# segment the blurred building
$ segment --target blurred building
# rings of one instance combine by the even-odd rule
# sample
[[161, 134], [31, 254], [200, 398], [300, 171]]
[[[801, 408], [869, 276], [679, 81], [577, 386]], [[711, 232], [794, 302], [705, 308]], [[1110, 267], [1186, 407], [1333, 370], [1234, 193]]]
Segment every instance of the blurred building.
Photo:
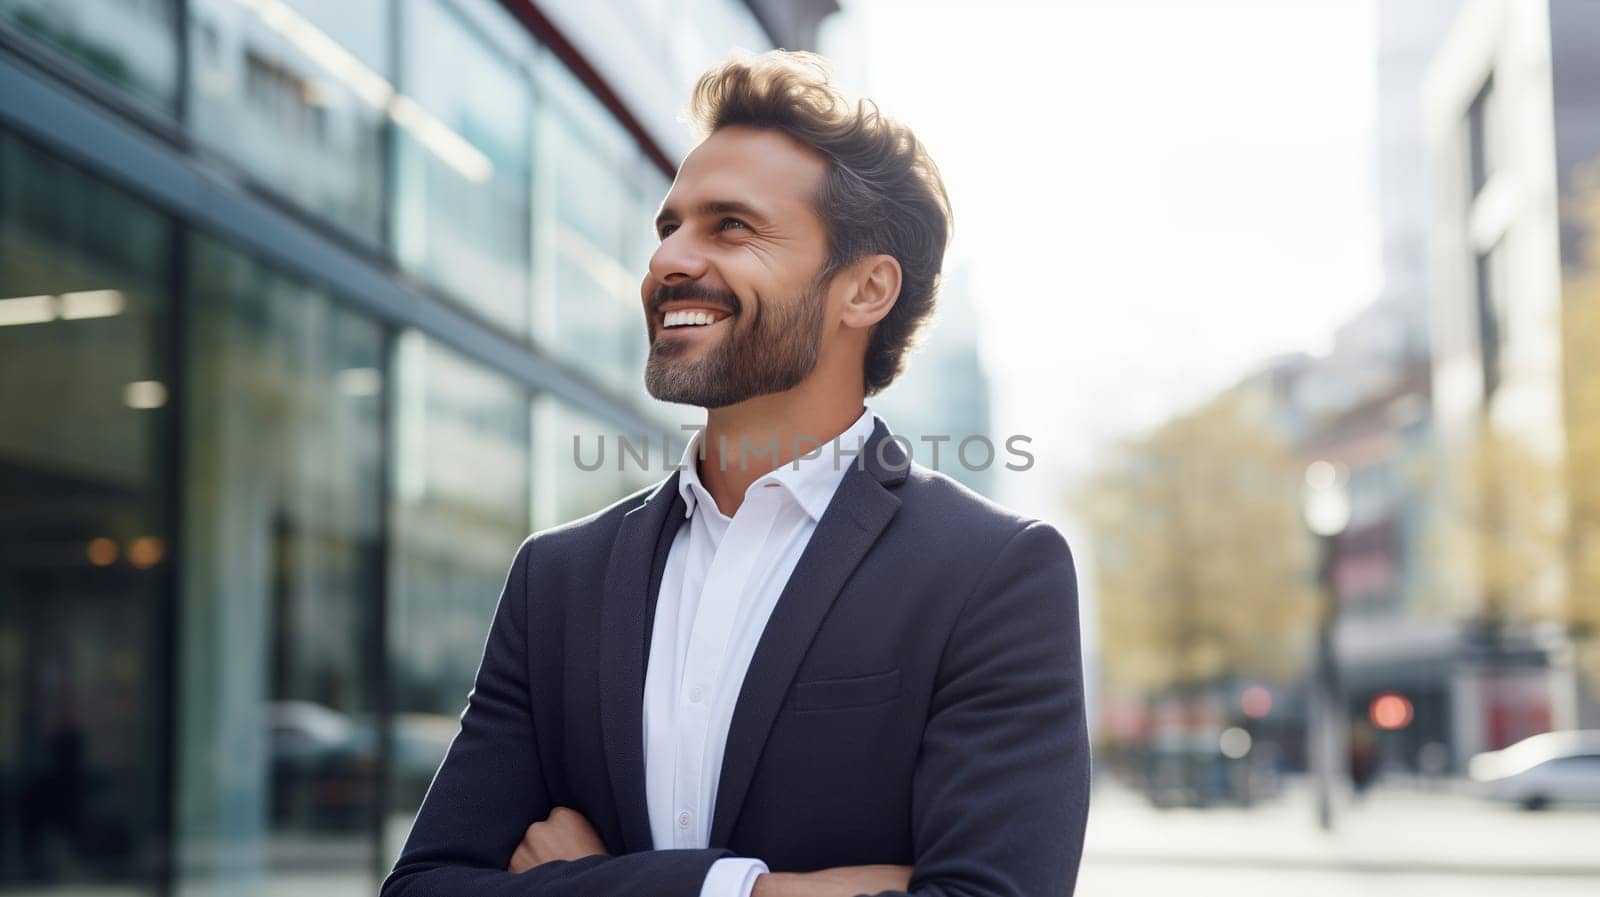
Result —
[[[1572, 576], [1574, 556], [1558, 535], [1545, 547], [1535, 541], [1541, 531], [1563, 532], [1574, 507], [1570, 492], [1595, 472], [1570, 468], [1569, 439], [1582, 420], [1572, 415], [1567, 388], [1582, 358], [1569, 356], [1563, 346], [1573, 284], [1595, 265], [1580, 253], [1581, 182], [1600, 162], [1600, 61], [1594, 46], [1600, 31], [1600, 5], [1582, 0], [1474, 0], [1464, 3], [1428, 71], [1422, 104], [1431, 192], [1428, 220], [1434, 398], [1446, 508], [1477, 508], [1478, 555], [1447, 565], [1443, 586], [1472, 622], [1470, 656], [1459, 668], [1454, 709], [1458, 758], [1541, 731], [1600, 723], [1594, 696], [1574, 671], [1571, 609], [1592, 598]], [[1527, 572], [1513, 576], [1519, 559]]]
[[663, 420], [644, 396], [637, 283], [653, 245], [651, 217], [690, 138], [676, 119], [696, 73], [734, 48], [806, 47], [833, 0], [598, 0], [0, 0], [0, 893], [373, 894], [455, 729], [514, 548], [531, 529], [574, 518], [660, 474], [609, 464], [587, 473], [571, 462], [573, 434], [659, 433]]
[[[1424, 476], [1432, 453], [1431, 386], [1428, 338], [1428, 215], [1425, 148], [1419, 98], [1427, 68], [1461, 1], [1431, 0], [1415, 3], [1378, 5], [1376, 166], [1383, 283], [1377, 300], [1337, 328], [1330, 351], [1318, 356], [1299, 354], [1275, 359], [1243, 383], [1304, 463], [1325, 459], [1346, 468], [1352, 504], [1350, 523], [1335, 545], [1331, 579], [1339, 605], [1334, 639], [1347, 720], [1362, 723], [1375, 696], [1394, 691], [1410, 701], [1415, 715], [1405, 730], [1382, 733], [1380, 748], [1387, 768], [1444, 772], [1438, 761], [1451, 738], [1451, 689], [1460, 640], [1455, 622], [1431, 613], [1427, 600], [1429, 557], [1427, 544], [1428, 482]], [[1297, 708], [1302, 696], [1292, 691], [1284, 697]]]
[[[1462, 402], [1461, 351], [1470, 350], [1479, 376], [1500, 378], [1496, 341], [1478, 337], [1505, 329], [1474, 296], [1465, 301], [1445, 299], [1460, 287], [1463, 257], [1448, 250], [1486, 219], [1440, 214], [1489, 178], [1460, 167], [1440, 154], [1442, 144], [1462, 148], [1502, 139], [1487, 122], [1491, 76], [1481, 69], [1460, 82], [1453, 113], [1440, 118], [1441, 70], [1462, 69], [1463, 41], [1478, 41], [1479, 53], [1497, 54], [1491, 43], [1545, 40], [1498, 17], [1528, 16], [1503, 4], [1435, 0], [1378, 7], [1378, 174], [1383, 286], [1377, 302], [1339, 328], [1331, 353], [1300, 365], [1278, 365], [1279, 378], [1291, 383], [1284, 412], [1304, 460], [1330, 459], [1348, 470], [1353, 518], [1337, 543], [1332, 582], [1340, 603], [1336, 642], [1347, 719], [1367, 726], [1375, 698], [1398, 694], [1410, 712], [1405, 726], [1376, 734], [1384, 768], [1433, 773], [1462, 770], [1472, 754], [1548, 728], [1576, 725], [1580, 702], [1571, 668], [1561, 670], [1565, 638], [1548, 628], [1502, 626], [1493, 649], [1484, 644], [1479, 607], [1468, 593], [1479, 556], [1453, 552], [1443, 533], [1459, 525], [1458, 486], [1472, 475], [1455, 461], [1498, 383]], [[1537, 420], [1551, 448], [1560, 444], [1549, 417], [1560, 405], [1559, 357], [1548, 354], [1561, 340], [1547, 295], [1543, 312], [1532, 302], [1516, 311], [1546, 330], [1543, 347], [1532, 346], [1518, 379], [1523, 398], [1503, 400]], [[1474, 290], [1489, 289], [1494, 277], [1488, 251], [1467, 260]], [[1462, 343], [1462, 322], [1470, 322], [1472, 340]], [[1537, 150], [1524, 150], [1529, 161], [1543, 158]]]
[[1422, 114], [1422, 92], [1427, 70], [1448, 29], [1463, 5], [1463, 0], [1413, 0], [1403, 3], [1376, 4], [1377, 71], [1375, 164], [1381, 247], [1382, 300], [1402, 305], [1405, 325], [1395, 336], [1426, 344], [1429, 285], [1429, 249], [1430, 197], [1426, 140]]
[[[1471, 754], [1574, 719], [1552, 713], [1564, 688], [1568, 708], [1575, 706], [1571, 673], [1552, 677], [1551, 654], [1530, 631], [1517, 632], [1493, 659], [1484, 657], [1470, 600], [1463, 600], [1460, 572], [1476, 563], [1475, 558], [1446, 551], [1438, 533], [1453, 522], [1455, 481], [1465, 475], [1448, 461], [1469, 417], [1447, 384], [1436, 381], [1458, 350], [1435, 300], [1449, 292], [1460, 259], [1438, 256], [1437, 247], [1462, 234], [1464, 221], [1440, 216], [1437, 210], [1457, 199], [1467, 172], [1438, 173], [1440, 128], [1463, 145], [1485, 137], [1480, 113], [1468, 113], [1469, 95], [1446, 126], [1433, 117], [1440, 59], [1460, 54], [1462, 21], [1507, 14], [1457, 0], [1378, 5], [1378, 78], [1377, 165], [1383, 284], [1378, 300], [1338, 329], [1331, 352], [1318, 358], [1283, 358], [1257, 377], [1270, 381], [1281, 429], [1295, 442], [1304, 460], [1328, 459], [1346, 468], [1353, 515], [1335, 550], [1332, 574], [1340, 609], [1335, 640], [1347, 717], [1355, 726], [1370, 724], [1369, 709], [1378, 696], [1397, 693], [1411, 711], [1405, 726], [1376, 735], [1385, 768], [1434, 773], [1462, 769]], [[1560, 382], [1549, 367], [1523, 376], [1542, 402], [1559, 401]], [[1435, 390], [1444, 392], [1436, 421]], [[1470, 302], [1455, 311], [1475, 314]]]
[[[1449, 741], [1450, 659], [1455, 655], [1455, 629], [1446, 621], [1429, 618], [1421, 604], [1428, 561], [1425, 532], [1426, 480], [1419, 478], [1431, 446], [1428, 365], [1422, 321], [1402, 296], [1381, 298], [1339, 327], [1330, 352], [1316, 356], [1295, 353], [1271, 361], [1238, 385], [1291, 448], [1302, 466], [1323, 459], [1347, 470], [1352, 518], [1334, 545], [1331, 574], [1338, 607], [1334, 640], [1348, 720], [1364, 720], [1371, 698], [1390, 691], [1403, 693], [1418, 708], [1414, 724], [1403, 732], [1385, 733], [1382, 748], [1390, 768], [1416, 768], [1424, 745]], [[1303, 711], [1304, 696], [1297, 687], [1284, 691], [1284, 712]]]
[[1349, 526], [1336, 543], [1331, 582], [1340, 602], [1335, 642], [1347, 718], [1357, 725], [1366, 723], [1371, 702], [1382, 693], [1400, 694], [1414, 710], [1405, 728], [1380, 733], [1378, 748], [1386, 768], [1442, 773], [1452, 735], [1452, 686], [1460, 639], [1456, 622], [1435, 612], [1430, 602], [1429, 495], [1428, 464], [1433, 452], [1428, 314], [1428, 184], [1420, 97], [1427, 68], [1462, 0], [1421, 0], [1412, 3], [1376, 5], [1376, 165], [1382, 284], [1377, 300], [1337, 329], [1331, 351], [1304, 366], [1295, 382], [1291, 404], [1302, 423], [1294, 438], [1303, 461], [1329, 460], [1346, 468], [1352, 505]]
[[1388, 771], [1446, 772], [1441, 760], [1451, 739], [1452, 681], [1460, 640], [1456, 622], [1435, 612], [1429, 599], [1428, 482], [1425, 475], [1432, 448], [1427, 357], [1414, 354], [1392, 380], [1348, 405], [1321, 416], [1303, 434], [1297, 447], [1303, 462], [1330, 461], [1346, 470], [1351, 507], [1350, 522], [1334, 543], [1330, 582], [1339, 603], [1334, 639], [1346, 718], [1356, 725], [1366, 724], [1371, 704], [1379, 695], [1398, 693], [1414, 711], [1405, 728], [1381, 733], [1377, 747]]
[[1007, 434], [995, 434], [991, 427], [990, 382], [980, 357], [978, 323], [969, 268], [955, 267], [942, 278], [936, 315], [909, 359], [906, 372], [886, 391], [868, 403], [894, 430], [912, 441], [913, 457], [918, 463], [933, 466], [979, 492], [990, 494], [996, 470], [1008, 463], [1020, 465], [1027, 461], [1007, 450]]

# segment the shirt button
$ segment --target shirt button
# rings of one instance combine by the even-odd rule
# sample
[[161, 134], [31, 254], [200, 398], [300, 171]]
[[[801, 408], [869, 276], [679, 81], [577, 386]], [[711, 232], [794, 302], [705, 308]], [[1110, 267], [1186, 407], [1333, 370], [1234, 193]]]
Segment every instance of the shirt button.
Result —
[[680, 828], [687, 828], [690, 823], [690, 814], [687, 812], [680, 812], [677, 822]]
[[689, 691], [689, 696], [692, 703], [700, 703], [704, 697], [704, 689], [699, 686], [695, 686]]

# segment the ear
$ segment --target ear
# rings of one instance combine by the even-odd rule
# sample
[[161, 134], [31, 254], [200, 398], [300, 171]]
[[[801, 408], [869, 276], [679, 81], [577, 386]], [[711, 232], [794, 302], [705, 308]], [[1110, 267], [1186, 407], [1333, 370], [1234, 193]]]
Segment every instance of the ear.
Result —
[[850, 275], [854, 288], [848, 292], [840, 320], [847, 326], [864, 329], [870, 328], [883, 319], [894, 306], [901, 289], [902, 273], [900, 265], [894, 257], [886, 254], [877, 254], [860, 259], [852, 266]]

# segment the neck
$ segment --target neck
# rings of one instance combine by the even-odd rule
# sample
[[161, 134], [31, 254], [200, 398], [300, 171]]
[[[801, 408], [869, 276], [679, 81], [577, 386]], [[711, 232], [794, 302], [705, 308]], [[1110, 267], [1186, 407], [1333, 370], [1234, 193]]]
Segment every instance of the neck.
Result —
[[723, 513], [731, 517], [740, 505], [747, 489], [758, 478], [799, 456], [825, 445], [853, 424], [863, 411], [863, 391], [807, 390], [802, 386], [785, 392], [756, 397], [734, 405], [709, 410], [702, 445], [703, 459], [697, 462], [700, 479]]

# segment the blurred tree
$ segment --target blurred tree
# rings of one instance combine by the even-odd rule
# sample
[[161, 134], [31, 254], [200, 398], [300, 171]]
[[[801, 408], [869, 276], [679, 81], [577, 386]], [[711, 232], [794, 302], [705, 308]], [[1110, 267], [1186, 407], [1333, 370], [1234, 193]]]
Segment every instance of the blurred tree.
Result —
[[1089, 529], [1098, 600], [1104, 669], [1109, 684], [1148, 695], [1169, 690], [1186, 693], [1223, 676], [1289, 677], [1304, 664], [1315, 604], [1308, 573], [1311, 546], [1299, 513], [1303, 468], [1257, 405], [1243, 390], [1234, 390], [1142, 437], [1131, 440], [1085, 483], [1080, 500]]
[[[1478, 420], [1469, 436], [1453, 441], [1437, 482], [1442, 512], [1432, 519], [1429, 562], [1441, 581], [1451, 580], [1456, 587], [1439, 590], [1434, 610], [1473, 622], [1490, 636], [1508, 625], [1555, 621], [1561, 613], [1565, 497], [1558, 454], [1531, 444], [1524, 436], [1506, 430], [1486, 416]], [[1475, 559], [1475, 563], [1462, 564], [1464, 558]]]

